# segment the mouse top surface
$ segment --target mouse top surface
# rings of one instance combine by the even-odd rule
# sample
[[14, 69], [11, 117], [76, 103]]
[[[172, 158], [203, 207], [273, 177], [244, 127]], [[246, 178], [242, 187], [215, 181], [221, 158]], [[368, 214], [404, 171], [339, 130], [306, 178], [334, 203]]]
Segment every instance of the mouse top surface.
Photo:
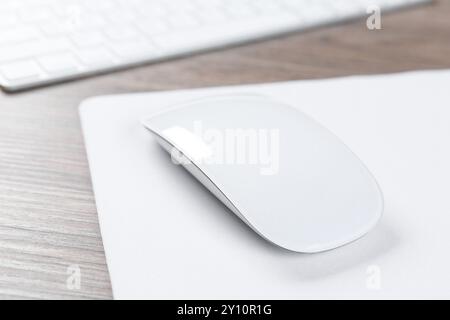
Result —
[[383, 199], [379, 186], [369, 171], [351, 150], [332, 133], [300, 110], [263, 96], [251, 95], [227, 95], [192, 101], [145, 119], [143, 123], [156, 137], [159, 143], [171, 154], [173, 159], [179, 162], [257, 233], [274, 244], [292, 251], [312, 253], [332, 249], [353, 241], [367, 233], [380, 219], [383, 209]]

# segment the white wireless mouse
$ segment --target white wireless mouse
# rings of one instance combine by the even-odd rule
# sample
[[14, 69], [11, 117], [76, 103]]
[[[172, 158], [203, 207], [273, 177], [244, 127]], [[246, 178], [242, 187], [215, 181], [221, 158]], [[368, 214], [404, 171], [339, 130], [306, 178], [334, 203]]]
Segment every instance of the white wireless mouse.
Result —
[[263, 96], [249, 95], [227, 95], [189, 102], [145, 119], [143, 122], [146, 128], [154, 134], [160, 144], [171, 154], [174, 161], [182, 165], [233, 212], [263, 238], [280, 247], [296, 252], [313, 253], [336, 248], [360, 238], [375, 226], [383, 212], [383, 197], [377, 182], [369, 171], [353, 152], [333, 134], [317, 122], [297, 109]]

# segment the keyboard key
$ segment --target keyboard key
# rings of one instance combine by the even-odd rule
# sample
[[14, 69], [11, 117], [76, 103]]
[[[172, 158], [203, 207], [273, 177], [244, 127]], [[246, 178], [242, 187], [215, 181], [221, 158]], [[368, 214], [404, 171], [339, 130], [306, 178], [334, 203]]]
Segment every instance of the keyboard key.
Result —
[[[196, 8], [193, 2], [192, 1], [180, 0], [169, 0], [171, 1], [166, 1], [165, 0], [164, 5], [168, 10], [168, 11], [172, 13], [177, 12], [184, 12], [184, 13], [188, 12], [192, 12], [196, 10]], [[170, 14], [167, 15], [170, 16]]]
[[138, 13], [143, 16], [146, 17], [153, 18], [162, 17], [166, 16], [169, 13], [168, 8], [166, 8], [162, 3], [158, 3], [154, 1], [152, 2], [143, 2], [139, 7]]
[[4, 45], [13, 43], [17, 43], [32, 40], [37, 38], [39, 34], [35, 28], [27, 26], [23, 26], [21, 27], [17, 27], [9, 29], [4, 28], [0, 30], [0, 45]]
[[111, 39], [114, 40], [123, 40], [130, 39], [138, 37], [138, 33], [136, 29], [134, 27], [127, 25], [115, 25], [115, 26], [104, 29], [105, 34]]
[[170, 29], [167, 23], [164, 21], [160, 19], [155, 18], [155, 19], [146, 20], [137, 22], [137, 26], [141, 31], [150, 36], [163, 33], [168, 32]]
[[78, 56], [83, 63], [88, 66], [93, 67], [97, 67], [106, 65], [110, 65], [114, 63], [115, 59], [111, 53], [107, 49], [103, 48], [90, 48], [88, 49], [83, 49], [78, 52]]
[[55, 39], [42, 41], [36, 40], [29, 42], [14, 45], [5, 47], [0, 50], [0, 63], [13, 60], [17, 60], [26, 58], [31, 57], [39, 56], [43, 54], [61, 51], [68, 50], [72, 47], [66, 39], [60, 38]]
[[51, 37], [56, 36], [60, 36], [72, 31], [72, 28], [69, 21], [65, 19], [53, 19], [39, 25], [40, 28], [44, 34]]
[[89, 31], [84, 32], [80, 32], [71, 34], [70, 37], [75, 44], [80, 47], [92, 46], [99, 45], [105, 42], [105, 37], [102, 32], [96, 31]]
[[99, 28], [109, 24], [108, 23], [107, 20], [100, 14], [96, 14], [82, 13], [78, 18], [74, 18], [73, 21], [72, 26], [74, 30], [83, 30], [88, 29]]
[[39, 66], [34, 62], [30, 60], [15, 62], [5, 65], [0, 66], [0, 73], [7, 79], [13, 81], [30, 78], [38, 78], [41, 73]]
[[19, 10], [19, 16], [22, 21], [26, 23], [32, 23], [37, 22], [48, 19], [52, 16], [52, 14], [48, 7], [37, 7], [29, 6], [31, 7], [26, 6], [23, 10]]
[[157, 50], [149, 44], [144, 41], [128, 41], [126, 42], [122, 41], [111, 44], [111, 49], [116, 55], [124, 60], [134, 60], [138, 58], [146, 57], [149, 58], [158, 54]]
[[136, 17], [132, 12], [126, 11], [112, 11], [107, 14], [107, 18], [111, 21], [115, 23], [121, 23], [133, 21], [137, 18]]
[[39, 64], [43, 67], [44, 70], [51, 74], [66, 73], [78, 69], [78, 64], [75, 58], [70, 54], [59, 54], [57, 55], [50, 55], [39, 58], [38, 59]]
[[60, 18], [69, 19], [80, 15], [87, 11], [83, 4], [74, 2], [73, 3], [67, 2], [61, 3], [61, 1], [57, 1], [57, 2], [52, 4], [51, 7], [53, 12], [55, 13], [56, 17]]
[[89, 9], [94, 11], [101, 12], [107, 12], [110, 10], [115, 10], [116, 8], [114, 2], [109, 0], [96, 0], [94, 1], [90, 0], [88, 1], [87, 1]]
[[213, 9], [208, 9], [207, 14], [196, 13], [201, 23], [213, 24], [226, 22], [228, 18], [227, 14], [222, 10], [217, 9], [215, 8], [211, 8]]
[[76, 15], [65, 18], [57, 18], [51, 19], [45, 22], [40, 24], [41, 29], [46, 35], [51, 36], [58, 36], [65, 35], [82, 31], [90, 30], [102, 27], [107, 23], [103, 17], [96, 15], [87, 15], [83, 14], [78, 16]]
[[18, 19], [14, 11], [9, 11], [11, 12], [0, 12], [0, 27], [14, 26], [18, 20]]
[[[282, 7], [283, 0], [282, 0], [276, 2], [269, 0], [252, 0], [251, 3], [254, 8], [259, 12], [263, 14], [272, 14], [276, 12], [279, 12], [285, 9]], [[298, 0], [291, 0], [297, 2], [298, 4]]]
[[185, 13], [177, 13], [179, 14], [174, 14], [169, 17], [168, 22], [173, 28], [185, 28], [194, 27], [200, 24], [199, 23], [193, 16]]
[[231, 17], [238, 18], [243, 18], [254, 15], [258, 12], [257, 11], [249, 6], [241, 2], [232, 2], [231, 4], [226, 7], [227, 11]]

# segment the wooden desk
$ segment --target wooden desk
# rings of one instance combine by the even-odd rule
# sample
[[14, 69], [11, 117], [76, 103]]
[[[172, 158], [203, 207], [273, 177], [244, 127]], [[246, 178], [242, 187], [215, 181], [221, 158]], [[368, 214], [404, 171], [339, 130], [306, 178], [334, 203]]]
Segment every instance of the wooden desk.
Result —
[[[431, 5], [383, 16], [383, 31], [368, 31], [363, 20], [344, 25], [281, 37], [273, 40], [133, 69], [16, 94], [0, 94], [0, 298], [111, 298], [111, 288], [98, 223], [96, 210], [79, 122], [77, 107], [83, 99], [97, 95], [171, 89], [330, 77], [357, 74], [374, 74], [409, 70], [450, 68], [450, 1], [440, 0]], [[72, 291], [66, 287], [67, 267], [78, 264], [81, 271], [81, 289]]]

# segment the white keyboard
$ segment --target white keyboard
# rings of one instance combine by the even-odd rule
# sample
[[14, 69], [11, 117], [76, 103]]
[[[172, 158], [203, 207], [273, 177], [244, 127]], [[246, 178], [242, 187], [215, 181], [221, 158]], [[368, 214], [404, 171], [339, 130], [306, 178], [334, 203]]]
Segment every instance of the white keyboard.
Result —
[[367, 6], [374, 4], [385, 10], [421, 3], [429, 0], [0, 0], [0, 84], [5, 90], [13, 91], [61, 81], [147, 62], [155, 61], [199, 51], [270, 36], [294, 30], [300, 30], [366, 15]]

